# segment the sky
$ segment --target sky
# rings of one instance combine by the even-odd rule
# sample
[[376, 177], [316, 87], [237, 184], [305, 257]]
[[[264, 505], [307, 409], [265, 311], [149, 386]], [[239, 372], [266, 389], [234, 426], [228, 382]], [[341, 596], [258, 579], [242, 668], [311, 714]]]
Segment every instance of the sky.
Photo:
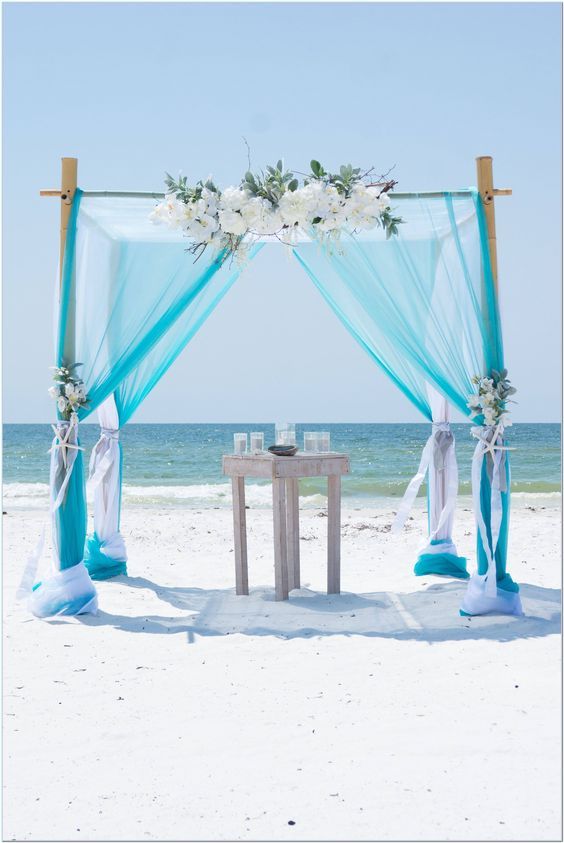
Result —
[[[512, 187], [514, 196], [496, 199], [500, 298], [507, 368], [518, 392], [513, 421], [557, 421], [560, 417], [561, 162], [560, 5], [545, 3], [395, 3], [231, 4], [3, 3], [3, 414], [5, 422], [50, 422], [55, 413], [47, 392], [53, 355], [53, 297], [58, 256], [59, 200], [39, 197], [39, 190], [60, 185], [60, 157], [79, 158], [79, 185], [85, 189], [163, 190], [163, 171], [182, 172], [194, 181], [211, 173], [220, 185], [237, 184], [247, 167], [246, 137], [257, 169], [282, 157], [290, 168], [303, 171], [314, 157], [331, 169], [348, 162], [382, 172], [393, 166], [399, 190], [454, 189], [475, 185], [475, 156], [492, 154], [496, 187]], [[282, 419], [304, 422], [411, 422], [423, 419], [345, 331], [298, 264], [263, 249], [132, 419], [137, 422], [271, 422]]]

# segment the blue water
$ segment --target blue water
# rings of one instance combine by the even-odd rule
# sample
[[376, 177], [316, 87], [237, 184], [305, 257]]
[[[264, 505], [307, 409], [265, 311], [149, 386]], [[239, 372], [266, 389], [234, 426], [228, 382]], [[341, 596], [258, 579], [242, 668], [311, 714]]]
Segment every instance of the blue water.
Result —
[[[264, 431], [266, 447], [274, 441], [274, 426], [257, 424], [129, 424], [120, 435], [123, 447], [124, 502], [194, 505], [230, 505], [230, 487], [221, 473], [221, 456], [232, 451], [234, 431]], [[351, 475], [343, 479], [343, 497], [360, 501], [401, 496], [408, 481], [417, 470], [422, 448], [430, 432], [429, 424], [297, 424], [297, 442], [303, 446], [303, 430], [330, 430], [331, 448], [350, 455]], [[21, 505], [43, 504], [47, 499], [49, 449], [52, 436], [50, 425], [5, 425], [3, 435], [4, 509], [17, 499]], [[561, 490], [560, 424], [516, 424], [508, 432], [509, 444], [516, 449], [511, 455], [512, 469], [512, 491], [524, 493], [555, 493]], [[471, 437], [469, 424], [453, 425], [457, 441], [461, 494], [470, 494], [470, 464], [475, 442]], [[301, 480], [300, 493], [315, 502], [325, 493], [325, 480]], [[98, 434], [98, 425], [84, 424], [81, 428], [81, 440], [86, 449], [86, 460]], [[257, 480], [248, 496], [251, 506], [269, 501], [268, 487]], [[423, 485], [421, 494], [427, 493]]]

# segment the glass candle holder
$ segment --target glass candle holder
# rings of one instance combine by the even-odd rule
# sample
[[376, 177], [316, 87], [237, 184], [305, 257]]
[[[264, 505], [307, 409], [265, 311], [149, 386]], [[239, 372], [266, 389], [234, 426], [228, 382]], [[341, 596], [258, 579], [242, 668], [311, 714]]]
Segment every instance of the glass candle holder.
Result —
[[264, 432], [250, 432], [250, 450], [252, 454], [259, 454], [264, 452]]
[[296, 445], [296, 436], [295, 423], [276, 423], [275, 428], [275, 445]]
[[234, 454], [239, 455], [245, 454], [247, 451], [247, 433], [234, 433]]
[[330, 452], [330, 432], [326, 431], [318, 432], [318, 450], [323, 453], [327, 453]]
[[317, 432], [304, 432], [304, 452], [316, 452], [318, 449], [318, 436]]

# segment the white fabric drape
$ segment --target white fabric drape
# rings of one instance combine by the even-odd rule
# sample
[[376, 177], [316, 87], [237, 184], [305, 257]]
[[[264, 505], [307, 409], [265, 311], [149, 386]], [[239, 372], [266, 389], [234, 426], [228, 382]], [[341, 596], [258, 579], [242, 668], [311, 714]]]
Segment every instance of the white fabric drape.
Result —
[[51, 617], [57, 615], [64, 615], [97, 614], [98, 608], [97, 592], [93, 583], [83, 562], [58, 572], [44, 581], [29, 595], [28, 606], [33, 615], [40, 618]]
[[428, 473], [429, 493], [429, 542], [421, 553], [447, 553], [457, 556], [457, 550], [452, 540], [454, 518], [458, 489], [458, 469], [455, 448], [455, 439], [450, 427], [450, 409], [447, 399], [431, 387], [427, 385], [427, 393], [432, 412], [433, 430], [432, 434], [433, 444], [432, 457], [429, 463]]
[[112, 559], [127, 560], [127, 554], [125, 544], [119, 529], [120, 499], [121, 491], [121, 457], [119, 439], [119, 417], [113, 394], [98, 407], [98, 418], [101, 428], [100, 437], [91, 453], [89, 469], [89, 484], [93, 490], [93, 505], [94, 531], [100, 542], [100, 551]]
[[458, 470], [455, 451], [455, 441], [450, 426], [448, 401], [439, 393], [428, 385], [427, 390], [432, 413], [432, 432], [424, 447], [418, 471], [409, 483], [392, 526], [392, 532], [396, 533], [401, 530], [409, 514], [423, 480], [428, 474], [429, 494], [429, 540], [427, 546], [420, 552], [458, 555], [452, 539], [452, 532], [458, 487]]

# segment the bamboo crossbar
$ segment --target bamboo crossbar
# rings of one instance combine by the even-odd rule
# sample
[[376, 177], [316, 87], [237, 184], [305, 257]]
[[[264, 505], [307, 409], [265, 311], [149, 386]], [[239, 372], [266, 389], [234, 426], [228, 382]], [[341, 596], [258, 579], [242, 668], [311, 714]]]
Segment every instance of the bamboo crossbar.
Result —
[[[146, 190], [83, 190], [82, 195], [102, 198], [107, 197], [116, 197], [119, 199], [165, 199], [166, 193], [153, 192]], [[469, 196], [472, 192], [469, 187], [467, 190], [429, 190], [420, 192], [404, 193], [398, 191], [394, 191], [390, 194], [396, 199], [435, 199], [444, 196]], [[40, 196], [61, 196], [61, 190], [39, 190]], [[498, 192], [506, 195], [510, 195], [511, 191], [508, 187]]]
[[[109, 191], [83, 190], [81, 194], [85, 197], [100, 198], [110, 197], [123, 198], [141, 198], [164, 199], [166, 194], [162, 192], [138, 191]], [[440, 198], [445, 196], [464, 197], [471, 195], [471, 189], [462, 189], [464, 190], [447, 191], [397, 192], [395, 191], [391, 192], [391, 197], [404, 199], [409, 198]], [[40, 191], [40, 196], [60, 196], [61, 192], [57, 190], [46, 189]], [[511, 195], [511, 189], [496, 189], [493, 191], [495, 195]]]

